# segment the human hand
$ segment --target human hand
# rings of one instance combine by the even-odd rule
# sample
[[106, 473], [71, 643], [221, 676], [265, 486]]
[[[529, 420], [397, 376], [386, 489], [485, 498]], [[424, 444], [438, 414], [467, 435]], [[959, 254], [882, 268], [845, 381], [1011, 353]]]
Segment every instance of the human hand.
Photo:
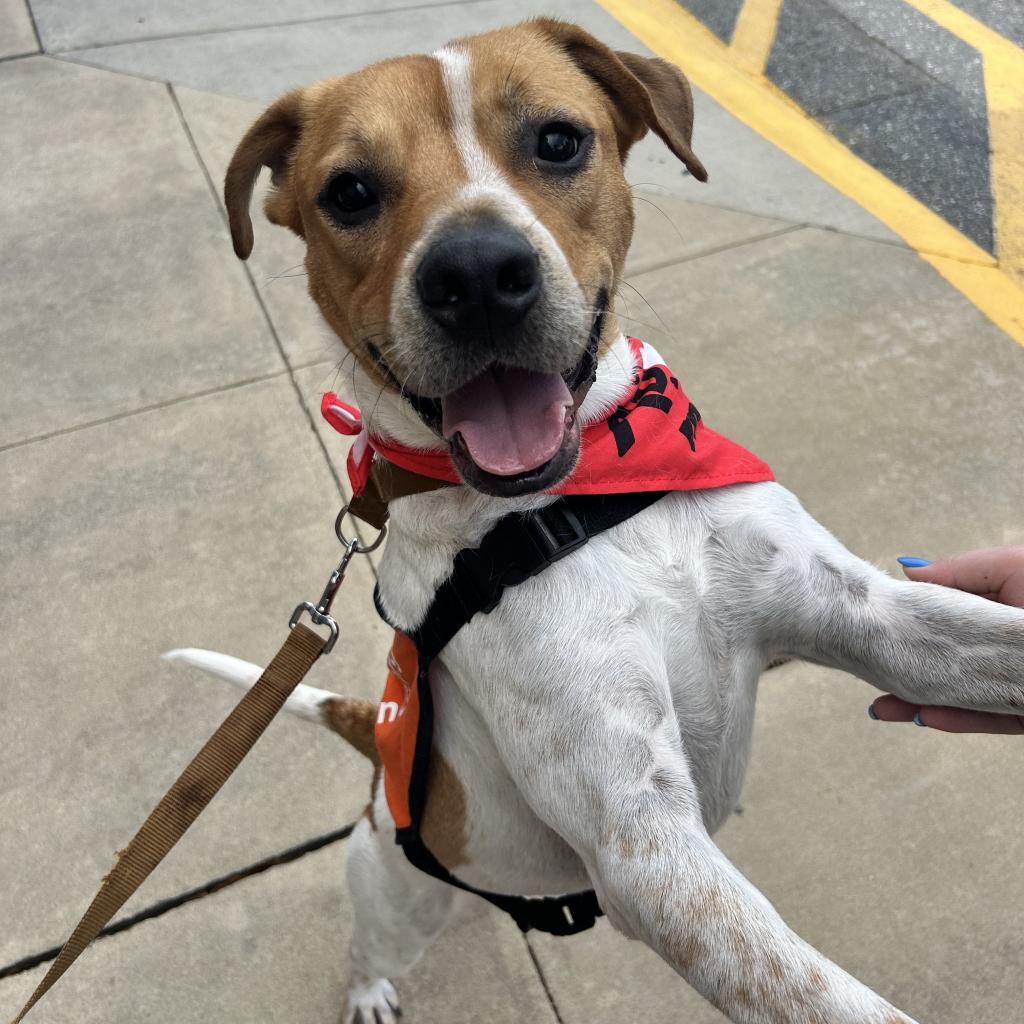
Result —
[[[908, 578], [915, 581], [928, 582], [961, 590], [1009, 605], [1024, 607], [1024, 547], [1006, 547], [972, 551], [931, 563], [923, 559], [906, 557], [899, 560]], [[908, 722], [942, 731], [961, 733], [1024, 734], [1024, 715], [1008, 715], [938, 706], [918, 707], [892, 695], [886, 695], [875, 700], [868, 710], [872, 719], [895, 722]]]

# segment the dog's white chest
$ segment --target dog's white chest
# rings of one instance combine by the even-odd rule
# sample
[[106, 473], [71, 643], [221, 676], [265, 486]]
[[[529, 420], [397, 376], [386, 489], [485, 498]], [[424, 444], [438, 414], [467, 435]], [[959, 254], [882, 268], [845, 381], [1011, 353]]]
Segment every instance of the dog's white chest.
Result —
[[[756, 680], [763, 666], [763, 654], [731, 619], [733, 605], [720, 569], [722, 528], [730, 502], [725, 491], [673, 494], [506, 594], [490, 615], [478, 614], [443, 651], [433, 680], [439, 711], [436, 742], [476, 790], [486, 778], [492, 791], [470, 802], [483, 807], [510, 800], [517, 769], [546, 758], [600, 759], [610, 745], [634, 745], [658, 751], [651, 738], [671, 718], [690, 762], [707, 828], [716, 829], [736, 804], [747, 760]], [[400, 622], [415, 625], [445, 569], [436, 568], [455, 551], [437, 542], [415, 544], [401, 534], [402, 518], [380, 570], [384, 603]], [[645, 777], [623, 781], [623, 793], [657, 775], [658, 763], [652, 763]], [[509, 770], [494, 772], [495, 759]]]

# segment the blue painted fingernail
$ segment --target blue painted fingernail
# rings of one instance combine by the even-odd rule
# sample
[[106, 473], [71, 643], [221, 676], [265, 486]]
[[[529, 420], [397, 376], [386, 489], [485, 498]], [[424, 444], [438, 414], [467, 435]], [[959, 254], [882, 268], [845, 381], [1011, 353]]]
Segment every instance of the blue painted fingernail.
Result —
[[920, 708], [915, 714], [913, 718], [914, 724], [920, 727], [926, 727], [926, 724], [922, 721]]
[[880, 720], [874, 708], [874, 704], [868, 706], [867, 712], [869, 716], [872, 720]]
[[901, 556], [896, 559], [903, 566], [909, 568], [920, 568], [928, 566], [931, 564], [930, 560], [912, 556]]

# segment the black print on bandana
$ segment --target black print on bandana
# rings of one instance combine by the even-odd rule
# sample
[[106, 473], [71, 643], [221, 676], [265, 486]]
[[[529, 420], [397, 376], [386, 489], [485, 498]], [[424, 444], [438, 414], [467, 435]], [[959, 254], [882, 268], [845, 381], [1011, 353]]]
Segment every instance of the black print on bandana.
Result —
[[[665, 369], [659, 366], [653, 366], [644, 370], [640, 380], [652, 382], [648, 386], [639, 388], [632, 398], [628, 409], [622, 406], [617, 407], [607, 421], [616, 442], [618, 457], [623, 457], [635, 444], [635, 434], [627, 419], [637, 409], [643, 407], [655, 408], [668, 415], [673, 405], [673, 400], [665, 395], [670, 379]], [[678, 382], [672, 377], [671, 383], [678, 388]]]
[[695, 437], [697, 427], [701, 420], [701, 415], [691, 401], [688, 408], [687, 414], [678, 431], [687, 439], [692, 452], [696, 452]]

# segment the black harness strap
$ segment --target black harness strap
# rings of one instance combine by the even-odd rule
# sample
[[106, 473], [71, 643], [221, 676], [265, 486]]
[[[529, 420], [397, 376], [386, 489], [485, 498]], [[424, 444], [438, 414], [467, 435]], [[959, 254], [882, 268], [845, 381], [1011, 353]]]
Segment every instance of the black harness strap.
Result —
[[[566, 935], [589, 929], [603, 913], [592, 890], [556, 897], [523, 897], [482, 891], [462, 882], [437, 861], [420, 836], [420, 823], [426, 800], [426, 785], [433, 730], [433, 709], [429, 678], [429, 664], [477, 613], [487, 614], [497, 606], [504, 591], [536, 575], [586, 543], [592, 537], [624, 521], [661, 499], [664, 491], [612, 495], [566, 496], [538, 510], [505, 516], [486, 534], [477, 548], [460, 550], [454, 558], [452, 574], [438, 589], [421, 625], [410, 636], [419, 653], [419, 719], [409, 803], [413, 824], [396, 831], [396, 838], [410, 862], [425, 872], [460, 889], [476, 894], [511, 915], [523, 932], [535, 929], [555, 935]], [[379, 614], [387, 622], [377, 591], [373, 597]]]

